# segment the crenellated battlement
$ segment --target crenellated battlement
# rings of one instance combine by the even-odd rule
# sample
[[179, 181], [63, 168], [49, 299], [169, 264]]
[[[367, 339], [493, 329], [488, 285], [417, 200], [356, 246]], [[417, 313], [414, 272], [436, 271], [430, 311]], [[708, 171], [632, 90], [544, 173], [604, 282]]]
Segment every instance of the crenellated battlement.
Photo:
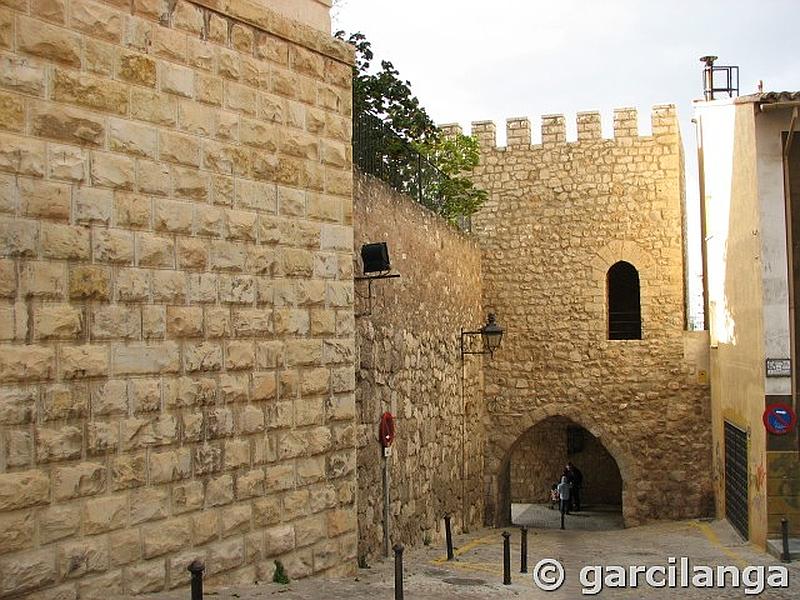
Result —
[[[613, 140], [621, 144], [628, 145], [638, 139], [647, 140], [678, 135], [678, 122], [675, 104], [663, 104], [653, 106], [651, 112], [652, 135], [640, 135], [638, 125], [638, 112], [636, 108], [628, 107], [613, 109]], [[601, 115], [598, 111], [583, 111], [576, 114], [577, 141], [567, 141], [566, 120], [564, 114], [550, 114], [541, 116], [541, 147], [545, 148], [560, 145], [599, 141], [605, 139], [602, 134]], [[514, 117], [506, 120], [506, 148], [513, 149], [532, 147], [531, 122], [527, 117]], [[471, 134], [476, 137], [482, 149], [497, 149], [497, 125], [492, 121], [476, 121], [471, 123]], [[448, 134], [463, 133], [461, 126], [456, 124], [448, 124], [440, 126]]]

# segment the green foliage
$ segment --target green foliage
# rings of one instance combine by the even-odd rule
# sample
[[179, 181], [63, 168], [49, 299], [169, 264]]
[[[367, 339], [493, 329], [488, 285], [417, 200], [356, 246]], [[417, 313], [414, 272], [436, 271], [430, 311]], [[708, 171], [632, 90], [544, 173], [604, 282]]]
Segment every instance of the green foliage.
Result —
[[353, 82], [354, 111], [358, 114], [365, 113], [377, 117], [395, 134], [423, 156], [446, 176], [434, 186], [433, 192], [441, 199], [439, 213], [452, 221], [458, 217], [472, 215], [485, 202], [487, 195], [485, 191], [477, 189], [465, 174], [478, 165], [479, 151], [476, 138], [462, 134], [446, 135], [435, 124], [412, 91], [410, 82], [401, 79], [398, 71], [390, 61], [381, 61], [379, 70], [372, 70], [373, 53], [371, 44], [362, 33], [350, 34], [346, 39], [344, 31], [338, 31], [336, 37], [353, 45], [356, 49]]
[[273, 582], [281, 584], [290, 584], [290, 579], [288, 575], [285, 570], [284, 566], [280, 560], [274, 560], [275, 570], [273, 576]]

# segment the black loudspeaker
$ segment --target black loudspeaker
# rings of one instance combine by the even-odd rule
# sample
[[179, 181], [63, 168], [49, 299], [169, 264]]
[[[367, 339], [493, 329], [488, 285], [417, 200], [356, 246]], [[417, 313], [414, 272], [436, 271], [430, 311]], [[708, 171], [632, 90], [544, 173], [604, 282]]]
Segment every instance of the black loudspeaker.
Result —
[[361, 245], [361, 254], [363, 265], [363, 271], [365, 274], [370, 273], [385, 272], [390, 270], [390, 265], [387, 242], [380, 242]]

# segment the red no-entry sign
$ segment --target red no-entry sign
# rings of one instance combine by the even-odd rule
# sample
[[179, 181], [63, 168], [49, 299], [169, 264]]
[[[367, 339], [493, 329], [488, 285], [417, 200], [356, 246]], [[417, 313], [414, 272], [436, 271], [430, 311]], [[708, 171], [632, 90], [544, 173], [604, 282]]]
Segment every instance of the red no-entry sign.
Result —
[[776, 403], [768, 405], [765, 410], [763, 416], [763, 422], [767, 430], [771, 433], [777, 435], [784, 435], [791, 432], [794, 428], [797, 421], [797, 417], [793, 409], [787, 404]]

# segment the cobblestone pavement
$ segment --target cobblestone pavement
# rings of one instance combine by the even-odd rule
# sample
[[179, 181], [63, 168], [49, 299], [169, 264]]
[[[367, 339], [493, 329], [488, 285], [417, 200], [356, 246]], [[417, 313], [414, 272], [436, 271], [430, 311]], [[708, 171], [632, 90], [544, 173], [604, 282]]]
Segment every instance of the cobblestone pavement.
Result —
[[[512, 530], [512, 586], [502, 586], [502, 541], [500, 529], [485, 529], [456, 538], [456, 560], [447, 562], [441, 548], [432, 546], [408, 548], [405, 559], [405, 598], [409, 600], [441, 600], [445, 598], [480, 598], [571, 599], [583, 597], [578, 574], [583, 567], [595, 565], [617, 565], [668, 566], [670, 557], [676, 557], [678, 569], [680, 557], [686, 557], [691, 567], [701, 566], [778, 566], [782, 563], [740, 540], [726, 522], [683, 521], [620, 530], [598, 531], [531, 529], [528, 534], [529, 556], [529, 572], [543, 558], [556, 559], [563, 564], [566, 574], [565, 584], [555, 592], [536, 590], [530, 573], [520, 574], [519, 530]], [[378, 562], [368, 569], [360, 569], [356, 577], [346, 580], [307, 579], [286, 585], [268, 584], [207, 591], [206, 597], [215, 600], [256, 600], [276, 597], [285, 600], [327, 600], [333, 598], [346, 598], [350, 600], [393, 599], [393, 563], [389, 560]], [[655, 589], [648, 586], [640, 574], [638, 587], [633, 589], [605, 588], [595, 597], [650, 600], [673, 598], [711, 600], [748, 597], [745, 586], [721, 588]], [[789, 587], [781, 589], [766, 589], [757, 597], [780, 600], [797, 599], [800, 595], [800, 563], [787, 564]], [[189, 592], [185, 591], [154, 595], [153, 600], [188, 600]]]

